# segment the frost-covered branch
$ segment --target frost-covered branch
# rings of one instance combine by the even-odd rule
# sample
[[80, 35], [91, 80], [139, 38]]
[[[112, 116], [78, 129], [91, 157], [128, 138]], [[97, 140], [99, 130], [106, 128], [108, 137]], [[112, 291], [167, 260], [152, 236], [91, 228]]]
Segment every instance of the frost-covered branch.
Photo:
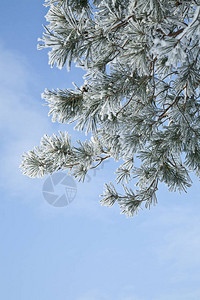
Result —
[[82, 87], [75, 86], [75, 90], [67, 89], [45, 90], [42, 96], [49, 108], [49, 114], [54, 122], [75, 123], [75, 129], [90, 135], [92, 140], [72, 144], [68, 133], [61, 133], [50, 137], [46, 135], [41, 139], [41, 144], [23, 155], [21, 167], [24, 173], [31, 177], [42, 176], [60, 170], [66, 170], [79, 180], [83, 180], [90, 169], [96, 168], [104, 161], [112, 157], [117, 163], [116, 182], [123, 186], [124, 194], [118, 193], [113, 183], [106, 184], [101, 203], [108, 206], [118, 203], [122, 213], [132, 217], [143, 206], [147, 208], [157, 203], [156, 192], [160, 183], [166, 184], [170, 191], [186, 191], [191, 185], [190, 172], [194, 172], [200, 178], [200, 42], [200, 1], [148, 0], [98, 0], [94, 1], [78, 0], [46, 0], [45, 4], [49, 9], [46, 18], [45, 30], [38, 49], [49, 48], [49, 65], [62, 68], [66, 65], [69, 71], [72, 62], [86, 71]]

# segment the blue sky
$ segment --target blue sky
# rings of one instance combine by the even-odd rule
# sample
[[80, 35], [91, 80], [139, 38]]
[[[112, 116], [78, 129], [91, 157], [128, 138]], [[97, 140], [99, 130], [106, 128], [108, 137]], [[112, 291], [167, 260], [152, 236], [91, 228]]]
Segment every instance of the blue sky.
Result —
[[81, 136], [73, 130], [73, 126], [52, 123], [48, 115], [48, 108], [43, 105], [40, 95], [46, 88], [72, 88], [71, 81], [82, 84], [82, 71], [74, 67], [70, 73], [65, 70], [51, 69], [48, 64], [47, 51], [36, 51], [37, 38], [42, 36], [42, 25], [45, 21], [44, 16], [47, 11], [39, 0], [29, 0], [11, 1], [1, 0], [0, 5], [1, 14], [0, 57], [0, 94], [1, 108], [0, 112], [1, 150], [1, 169], [0, 180], [1, 190], [0, 213], [0, 299], [13, 300], [47, 300], [164, 300], [200, 300], [200, 220], [199, 216], [200, 206], [199, 200], [200, 188], [199, 181], [195, 178], [193, 186], [186, 194], [169, 193], [165, 187], [161, 186], [158, 196], [158, 205], [150, 210], [144, 210], [131, 220], [119, 213], [119, 207], [107, 208], [99, 205], [99, 195], [103, 192], [103, 183], [114, 180], [114, 163], [108, 163], [95, 174], [90, 172], [91, 181], [84, 183], [77, 183], [77, 194], [75, 200], [65, 208], [56, 208], [48, 204], [43, 197], [42, 189], [45, 179], [31, 179], [21, 175], [19, 168], [21, 154], [39, 143], [41, 138], [45, 133], [50, 134], [59, 130], [66, 130], [72, 134], [74, 141]]

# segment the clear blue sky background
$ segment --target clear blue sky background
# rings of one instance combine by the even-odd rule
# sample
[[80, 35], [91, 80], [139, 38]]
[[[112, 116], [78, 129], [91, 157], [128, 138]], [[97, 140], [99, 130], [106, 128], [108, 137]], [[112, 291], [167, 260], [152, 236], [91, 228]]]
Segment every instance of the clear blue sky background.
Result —
[[158, 196], [159, 204], [150, 210], [142, 210], [134, 219], [128, 219], [119, 213], [119, 207], [108, 208], [99, 206], [99, 195], [103, 190], [103, 182], [114, 180], [114, 166], [112, 162], [105, 164], [103, 170], [98, 170], [97, 175], [91, 173], [91, 182], [77, 183], [77, 196], [71, 204], [64, 208], [54, 208], [45, 201], [42, 194], [42, 187], [45, 179], [29, 179], [19, 172], [20, 156], [23, 152], [31, 149], [40, 142], [40, 138], [46, 133], [51, 134], [60, 130], [68, 130], [76, 141], [80, 134], [73, 131], [73, 126], [54, 124], [48, 116], [48, 108], [43, 105], [40, 95], [45, 88], [70, 88], [72, 80], [82, 85], [82, 72], [75, 68], [69, 73], [65, 70], [49, 69], [47, 51], [36, 51], [37, 38], [42, 36], [42, 25], [45, 21], [44, 16], [47, 11], [39, 0], [15, 0], [11, 1], [1, 0], [0, 5], [1, 16], [0, 21], [0, 96], [1, 166], [0, 183], [1, 187], [0, 214], [0, 299], [11, 300], [139, 300], [200, 300], [200, 203], [199, 199], [200, 189], [199, 181], [195, 179], [193, 186], [187, 194], [180, 194], [169, 193], [165, 187], [161, 186]]

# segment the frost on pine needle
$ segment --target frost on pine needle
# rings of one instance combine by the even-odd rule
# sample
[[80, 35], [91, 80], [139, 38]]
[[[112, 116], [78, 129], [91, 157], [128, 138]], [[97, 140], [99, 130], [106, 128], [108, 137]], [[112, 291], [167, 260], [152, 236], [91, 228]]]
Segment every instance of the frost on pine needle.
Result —
[[89, 171], [97, 167], [110, 158], [123, 163], [116, 170], [116, 183], [123, 187], [124, 193], [118, 193], [113, 183], [106, 184], [101, 201], [102, 205], [111, 206], [118, 203], [122, 213], [130, 217], [143, 207], [149, 208], [157, 203], [156, 193], [159, 183], [165, 183], [170, 191], [186, 191], [191, 185], [190, 173], [194, 171], [199, 178], [200, 174], [200, 54], [200, 0], [191, 1], [157, 0], [96, 0], [91, 1], [81, 0], [46, 0], [44, 5], [49, 8], [46, 18], [45, 31], [37, 49], [49, 48], [49, 64], [62, 69], [65, 65], [69, 70], [72, 62], [86, 71], [81, 88], [75, 85], [75, 89], [59, 89], [45, 90], [41, 97], [46, 101], [53, 122], [68, 123], [75, 122], [75, 129], [90, 135], [92, 139], [72, 144], [69, 135], [61, 132], [52, 136], [44, 135], [39, 146], [24, 154], [21, 167], [25, 175], [32, 177], [40, 177], [59, 170], [65, 170], [79, 180], [83, 180]]

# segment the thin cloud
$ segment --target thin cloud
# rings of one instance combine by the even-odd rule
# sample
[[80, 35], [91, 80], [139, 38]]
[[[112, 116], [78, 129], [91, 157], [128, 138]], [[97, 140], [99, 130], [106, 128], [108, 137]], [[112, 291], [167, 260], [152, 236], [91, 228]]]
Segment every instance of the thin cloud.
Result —
[[0, 117], [0, 129], [2, 138], [1, 149], [1, 164], [2, 168], [1, 177], [1, 182], [2, 188], [7, 189], [11, 192], [26, 191], [26, 188], [30, 192], [30, 187], [34, 185], [35, 182], [27, 186], [28, 180], [20, 173], [19, 166], [22, 152], [30, 149], [39, 142], [41, 134], [45, 130], [50, 132], [51, 128], [48, 118], [45, 119], [39, 109], [41, 103], [32, 97], [30, 94], [31, 81], [36, 78], [36, 74], [31, 73], [25, 58], [16, 53], [5, 48], [1, 42], [0, 47], [0, 66], [1, 70], [0, 77], [0, 100], [1, 104]]

